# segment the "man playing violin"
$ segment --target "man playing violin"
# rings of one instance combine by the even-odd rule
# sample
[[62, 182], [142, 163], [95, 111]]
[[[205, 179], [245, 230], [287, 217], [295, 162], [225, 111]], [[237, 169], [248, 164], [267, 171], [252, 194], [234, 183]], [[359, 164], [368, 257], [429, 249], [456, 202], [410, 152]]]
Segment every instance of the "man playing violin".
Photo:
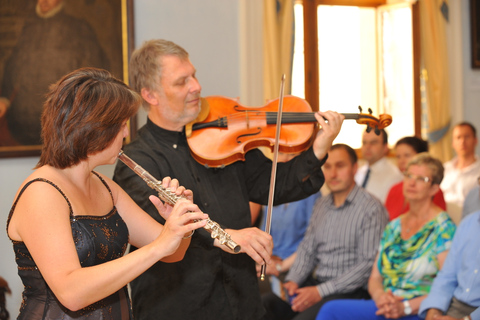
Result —
[[[129, 68], [132, 87], [142, 95], [148, 114], [147, 124], [139, 130], [136, 138], [124, 148], [125, 153], [156, 178], [172, 176], [195, 193], [195, 203], [215, 221], [221, 225], [242, 248], [240, 254], [235, 254], [204, 230], [198, 230], [193, 236], [190, 246], [181, 262], [170, 264], [157, 263], [131, 284], [134, 315], [136, 319], [246, 319], [262, 319], [265, 312], [261, 303], [255, 265], [270, 262], [273, 244], [271, 236], [257, 228], [251, 228], [249, 201], [267, 205], [272, 162], [257, 149], [249, 151], [245, 156], [245, 161], [238, 161], [221, 168], [209, 168], [196, 162], [190, 152], [185, 133], [185, 126], [196, 118], [200, 110], [201, 87], [196, 77], [196, 71], [184, 49], [169, 41], [161, 40], [150, 40], [133, 53]], [[340, 130], [344, 117], [336, 112], [318, 112], [315, 116], [322, 129], [317, 133], [312, 147], [289, 162], [278, 164], [275, 205], [302, 199], [318, 191], [324, 182], [321, 166], [326, 160], [327, 152]], [[159, 221], [163, 220], [148, 200], [148, 195], [155, 193], [137, 175], [122, 163], [118, 163], [113, 177], [147, 213]]]

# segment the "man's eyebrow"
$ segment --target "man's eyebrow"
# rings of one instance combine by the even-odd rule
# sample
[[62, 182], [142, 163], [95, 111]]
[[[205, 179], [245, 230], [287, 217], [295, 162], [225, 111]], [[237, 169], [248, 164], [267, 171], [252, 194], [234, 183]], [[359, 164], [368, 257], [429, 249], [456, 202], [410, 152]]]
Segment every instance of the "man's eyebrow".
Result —
[[180, 82], [186, 79], [187, 78], [189, 77], [186, 75], [180, 75], [182, 76], [178, 76], [174, 81], [175, 82]]
[[196, 70], [194, 70], [194, 72], [190, 74], [191, 73], [187, 74], [181, 75], [176, 79], [174, 80], [176, 81], [174, 82], [183, 80], [191, 76], [195, 77], [196, 73]]

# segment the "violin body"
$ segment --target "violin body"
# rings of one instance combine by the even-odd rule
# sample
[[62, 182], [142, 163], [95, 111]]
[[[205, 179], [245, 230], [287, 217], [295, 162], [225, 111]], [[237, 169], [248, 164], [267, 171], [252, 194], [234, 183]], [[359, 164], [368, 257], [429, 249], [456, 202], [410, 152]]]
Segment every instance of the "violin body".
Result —
[[[200, 163], [209, 167], [222, 167], [237, 161], [244, 161], [245, 153], [255, 148], [262, 147], [267, 147], [274, 151], [279, 103], [280, 99], [273, 100], [261, 107], [247, 107], [242, 105], [236, 100], [221, 96], [209, 96], [202, 99], [201, 110], [198, 116], [193, 122], [186, 125], [185, 131], [192, 156]], [[288, 153], [297, 153], [306, 150], [311, 144], [313, 140], [317, 121], [309, 103], [305, 99], [288, 95], [283, 98], [281, 126], [278, 144], [279, 152]], [[359, 113], [342, 113], [346, 119], [356, 120], [357, 123], [367, 125], [367, 132], [373, 129], [376, 134], [380, 134], [380, 130], [390, 125], [393, 118], [387, 114], [382, 114], [377, 118], [373, 116], [370, 108], [368, 114], [362, 113], [362, 109], [359, 105]]]
[[[202, 99], [202, 109], [209, 108], [208, 115], [200, 122], [194, 123], [187, 139], [193, 157], [200, 163], [210, 167], [222, 167], [237, 161], [245, 160], [245, 153], [255, 148], [262, 147], [267, 147], [273, 150], [275, 140], [277, 111], [279, 104], [279, 99], [272, 100], [264, 106], [258, 107], [247, 107], [242, 105], [236, 100], [221, 96], [210, 96]], [[306, 150], [312, 143], [315, 126], [317, 122], [307, 101], [294, 96], [285, 96], [283, 100], [283, 112], [279, 143], [279, 152], [294, 153]], [[302, 119], [291, 119], [293, 114], [302, 115]]]

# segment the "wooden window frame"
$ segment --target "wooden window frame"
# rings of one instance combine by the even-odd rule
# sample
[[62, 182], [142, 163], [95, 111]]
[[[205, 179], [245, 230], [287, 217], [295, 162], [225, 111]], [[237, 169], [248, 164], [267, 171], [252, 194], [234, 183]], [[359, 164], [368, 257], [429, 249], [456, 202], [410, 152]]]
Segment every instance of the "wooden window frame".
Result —
[[[305, 86], [305, 97], [315, 111], [319, 111], [319, 77], [318, 44], [317, 21], [317, 5], [339, 5], [365, 7], [376, 7], [386, 4], [386, 0], [300, 0], [303, 5], [304, 27]], [[415, 135], [421, 137], [421, 104], [420, 81], [420, 27], [419, 5], [416, 3], [412, 5], [413, 61], [414, 108], [414, 127]]]

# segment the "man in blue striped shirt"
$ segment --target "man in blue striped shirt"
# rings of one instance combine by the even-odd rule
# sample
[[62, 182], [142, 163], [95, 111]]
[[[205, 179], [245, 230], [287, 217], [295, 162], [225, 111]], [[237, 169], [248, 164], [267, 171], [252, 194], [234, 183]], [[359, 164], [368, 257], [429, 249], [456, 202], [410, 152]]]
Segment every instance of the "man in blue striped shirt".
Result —
[[360, 187], [356, 185], [354, 178], [357, 168], [357, 155], [351, 147], [343, 144], [336, 144], [330, 148], [327, 161], [322, 168], [330, 194], [321, 198], [316, 202], [306, 234], [297, 251], [297, 257], [287, 276], [284, 287], [291, 298], [290, 304], [273, 295], [266, 296], [263, 300], [267, 313], [267, 319], [314, 319], [323, 304], [329, 300], [351, 298], [369, 298], [366, 287], [384, 227], [388, 222], [388, 213], [379, 200]]
[[462, 319], [467, 320], [480, 320], [480, 210], [464, 218], [457, 229], [450, 250], [441, 270], [439, 272], [433, 283], [429, 294], [426, 299], [422, 301], [419, 312], [420, 317], [430, 320], [434, 319], [443, 320]]

